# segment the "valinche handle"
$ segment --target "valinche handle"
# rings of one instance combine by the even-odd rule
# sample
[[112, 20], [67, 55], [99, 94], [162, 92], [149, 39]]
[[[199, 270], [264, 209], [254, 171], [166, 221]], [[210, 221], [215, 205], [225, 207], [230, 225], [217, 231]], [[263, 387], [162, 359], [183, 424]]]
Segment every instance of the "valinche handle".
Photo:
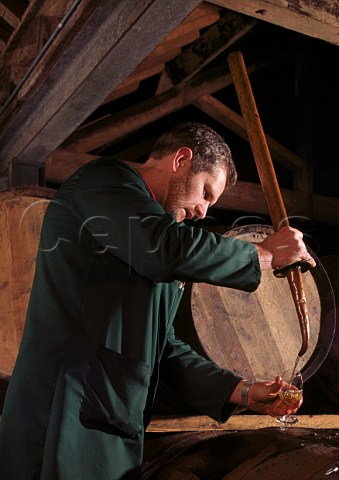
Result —
[[[288, 219], [279, 186], [275, 173], [274, 168], [256, 105], [251, 86], [247, 73], [245, 63], [241, 52], [232, 52], [228, 57], [228, 61], [246, 128], [247, 133], [254, 157], [261, 184], [267, 203], [274, 230], [276, 231], [285, 226], [289, 226]], [[298, 264], [290, 265], [274, 271], [275, 277], [287, 277], [295, 305], [298, 316], [302, 338], [302, 345], [298, 356], [300, 357], [304, 355], [308, 348], [309, 340], [309, 326], [306, 301], [304, 293], [302, 278], [302, 273], [311, 267], [307, 262], [299, 262]]]
[[309, 262], [305, 261], [301, 262], [296, 262], [292, 264], [285, 266], [286, 267], [276, 268], [273, 272], [273, 274], [278, 278], [283, 278], [287, 276], [287, 272], [297, 267], [300, 267], [301, 271], [301, 273], [305, 273], [306, 272], [312, 268], [312, 266]]

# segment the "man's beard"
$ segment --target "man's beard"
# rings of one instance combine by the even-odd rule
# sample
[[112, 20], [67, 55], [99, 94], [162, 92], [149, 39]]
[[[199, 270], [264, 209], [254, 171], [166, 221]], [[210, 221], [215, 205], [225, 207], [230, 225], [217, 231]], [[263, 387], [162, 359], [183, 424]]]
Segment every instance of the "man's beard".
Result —
[[165, 211], [171, 214], [176, 220], [178, 222], [183, 220], [183, 209], [189, 206], [185, 203], [187, 198], [191, 192], [191, 181], [193, 174], [189, 172], [177, 179], [176, 178], [172, 178], [169, 185], [169, 189], [168, 193], [164, 207]]

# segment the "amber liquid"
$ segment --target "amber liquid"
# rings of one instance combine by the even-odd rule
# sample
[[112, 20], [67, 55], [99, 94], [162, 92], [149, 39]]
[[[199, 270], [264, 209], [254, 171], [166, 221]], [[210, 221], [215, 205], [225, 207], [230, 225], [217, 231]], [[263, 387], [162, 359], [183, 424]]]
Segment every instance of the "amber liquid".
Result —
[[291, 390], [287, 389], [289, 390], [284, 390], [279, 393], [279, 397], [283, 400], [284, 403], [289, 404], [293, 404], [298, 402], [302, 397], [302, 390]]
[[299, 356], [297, 356], [292, 372], [290, 379], [289, 385], [290, 384], [291, 386], [294, 377], [296, 373], [299, 363], [301, 359], [301, 357]]
[[292, 404], [298, 402], [302, 397], [303, 390], [302, 389], [296, 390], [291, 388], [292, 384], [293, 384], [293, 380], [296, 374], [301, 357], [299, 355], [296, 359], [292, 372], [291, 376], [289, 380], [289, 384], [290, 388], [282, 391], [280, 391], [279, 396], [286, 404]]

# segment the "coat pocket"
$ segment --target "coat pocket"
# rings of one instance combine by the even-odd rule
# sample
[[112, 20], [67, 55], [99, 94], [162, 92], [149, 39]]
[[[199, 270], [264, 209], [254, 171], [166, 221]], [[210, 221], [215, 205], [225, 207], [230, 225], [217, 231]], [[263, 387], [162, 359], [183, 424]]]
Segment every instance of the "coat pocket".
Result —
[[146, 402], [150, 380], [150, 368], [146, 363], [133, 359], [104, 347], [101, 347], [92, 362], [84, 397], [80, 411], [80, 420], [86, 428], [96, 429], [111, 434], [126, 438], [131, 438], [138, 434], [143, 428], [143, 413]]

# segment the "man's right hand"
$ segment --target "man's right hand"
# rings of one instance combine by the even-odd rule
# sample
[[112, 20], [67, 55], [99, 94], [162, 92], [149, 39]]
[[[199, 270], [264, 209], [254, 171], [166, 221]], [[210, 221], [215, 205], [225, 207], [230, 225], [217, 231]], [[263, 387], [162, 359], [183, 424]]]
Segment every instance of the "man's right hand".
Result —
[[303, 240], [303, 236], [302, 232], [292, 227], [287, 226], [269, 235], [260, 243], [255, 244], [258, 252], [260, 265], [262, 270], [281, 268], [300, 262], [307, 262], [311, 267], [315, 267], [316, 263], [314, 259], [309, 253]]

